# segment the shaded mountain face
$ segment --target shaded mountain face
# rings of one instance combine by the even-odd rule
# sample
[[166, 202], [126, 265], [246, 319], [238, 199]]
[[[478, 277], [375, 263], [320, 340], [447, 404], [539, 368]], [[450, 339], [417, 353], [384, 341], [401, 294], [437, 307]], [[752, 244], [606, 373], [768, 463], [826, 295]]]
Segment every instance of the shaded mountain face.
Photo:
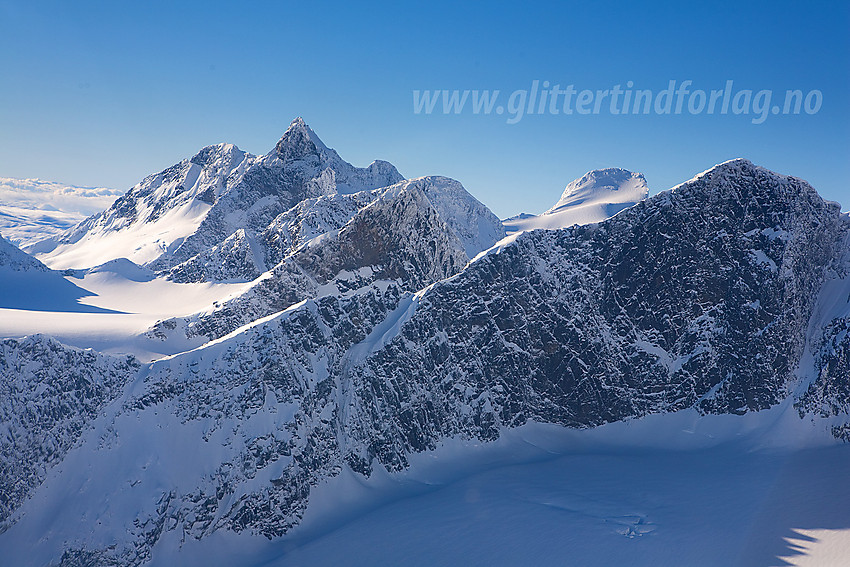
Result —
[[850, 315], [846, 313], [832, 320], [821, 335], [814, 366], [815, 378], [806, 389], [805, 393], [795, 405], [802, 418], [813, 415], [823, 418], [833, 418], [832, 434], [836, 437], [850, 443], [850, 424], [846, 418], [850, 413], [850, 337]]
[[[832, 267], [818, 297], [818, 305], [810, 322], [811, 336], [799, 368], [800, 382], [797, 388], [799, 398], [795, 404], [801, 417], [812, 415], [832, 421], [832, 435], [850, 442], [850, 424], [846, 418], [850, 413], [850, 233], [842, 244], [839, 257]], [[842, 217], [846, 224], [850, 224], [850, 216], [845, 213]]]
[[30, 494], [32, 488], [42, 483], [50, 467], [60, 462], [77, 441], [89, 424], [97, 418], [106, 405], [120, 394], [140, 366], [132, 357], [116, 358], [86, 350], [69, 348], [46, 336], [38, 335], [19, 340], [7, 339], [0, 341], [0, 419], [5, 431], [0, 440], [0, 534], [9, 527], [8, 521], [11, 514]]
[[[847, 285], [846, 254], [850, 225], [835, 203], [824, 202], [807, 183], [737, 160], [720, 165], [684, 185], [635, 205], [604, 223], [561, 230], [528, 232], [505, 240], [467, 265], [463, 243], [429, 195], [428, 181], [414, 180], [368, 194], [350, 194], [311, 217], [308, 203], [273, 226], [283, 247], [299, 242], [254, 289], [269, 289], [174, 327], [194, 325], [214, 340], [200, 348], [142, 366], [119, 369], [116, 388], [100, 402], [110, 404], [78, 434], [49, 423], [39, 434], [79, 440], [54, 482], [30, 474], [24, 490], [31, 500], [7, 507], [7, 537], [23, 542], [31, 564], [146, 563], [157, 545], [173, 545], [175, 540], [204, 539], [220, 529], [279, 537], [301, 521], [314, 486], [342, 473], [369, 476], [378, 466], [394, 472], [408, 466], [410, 454], [430, 450], [447, 438], [494, 440], [503, 429], [533, 421], [579, 427], [687, 408], [713, 413], [740, 413], [767, 408], [791, 397], [805, 416], [820, 412], [834, 418], [836, 436], [845, 434], [847, 419], [846, 299], [836, 302], [834, 290]], [[107, 537], [76, 528], [80, 514], [108, 517], [121, 537]], [[19, 436], [27, 456], [49, 453], [25, 427]], [[0, 352], [7, 366], [33, 356], [16, 343]], [[62, 381], [76, 373], [58, 358], [44, 361]], [[303, 285], [279, 310], [270, 302]], [[106, 361], [80, 361], [76, 366], [121, 365]]]
[[107, 310], [79, 303], [80, 299], [92, 294], [65, 279], [62, 273], [51, 270], [41, 262], [22, 251], [4, 238], [0, 236], [0, 309], [12, 309], [34, 311], [90, 313], [107, 313]]
[[469, 423], [458, 424], [458, 432], [480, 421], [493, 436], [501, 425], [515, 426], [529, 419], [585, 427], [644, 413], [696, 407], [707, 412], [736, 413], [766, 408], [784, 399], [805, 344], [808, 321], [824, 276], [834, 260], [847, 229], [835, 204], [823, 202], [804, 181], [774, 175], [741, 160], [722, 165], [692, 182], [640, 204], [599, 225], [560, 231], [538, 231], [520, 236], [513, 244], [495, 249], [452, 280], [435, 285], [398, 339], [376, 354], [360, 372], [380, 400], [395, 394], [385, 389], [396, 382], [400, 372], [422, 377], [421, 387], [449, 384], [458, 404], [468, 404]]
[[[497, 218], [473, 198], [455, 181], [440, 177], [426, 177], [407, 181], [379, 190], [309, 199], [277, 218], [261, 236], [267, 261], [272, 257], [278, 263], [244, 293], [204, 313], [188, 318], [160, 322], [148, 335], [155, 339], [167, 339], [175, 333], [185, 333], [188, 338], [201, 336], [214, 340], [258, 318], [270, 315], [305, 299], [335, 294], [350, 294], [371, 285], [397, 285], [400, 289], [412, 292], [459, 272], [480, 247], [490, 247], [503, 230]], [[210, 261], [199, 265], [182, 264], [173, 272], [180, 281], [203, 281], [205, 266], [220, 265]]]

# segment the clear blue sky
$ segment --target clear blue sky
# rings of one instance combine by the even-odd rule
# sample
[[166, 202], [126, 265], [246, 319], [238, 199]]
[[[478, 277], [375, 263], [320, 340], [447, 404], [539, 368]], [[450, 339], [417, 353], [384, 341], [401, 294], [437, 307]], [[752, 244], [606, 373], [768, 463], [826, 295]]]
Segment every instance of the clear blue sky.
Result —
[[[0, 2], [0, 177], [38, 177], [74, 184], [125, 188], [212, 143], [227, 141], [253, 153], [267, 153], [294, 117], [302, 115], [325, 142], [353, 164], [363, 166], [377, 158], [393, 162], [406, 177], [440, 173], [455, 178], [502, 217], [522, 211], [540, 212], [556, 201], [565, 184], [592, 168], [616, 166], [643, 172], [654, 191], [664, 190], [719, 162], [741, 156], [772, 169], [808, 179], [825, 197], [850, 205], [850, 2], [639, 2], [505, 4], [482, 2], [461, 7], [449, 2], [388, 3], [367, 8], [350, 3], [182, 2]], [[669, 80], [693, 80], [695, 88], [714, 89], [733, 79], [736, 89], [822, 90], [824, 106], [815, 115], [771, 116], [762, 124], [752, 124], [748, 115], [528, 116], [515, 125], [506, 125], [504, 116], [413, 114], [413, 89], [528, 89], [534, 79], [594, 90], [634, 81], [635, 88], [664, 89]]]

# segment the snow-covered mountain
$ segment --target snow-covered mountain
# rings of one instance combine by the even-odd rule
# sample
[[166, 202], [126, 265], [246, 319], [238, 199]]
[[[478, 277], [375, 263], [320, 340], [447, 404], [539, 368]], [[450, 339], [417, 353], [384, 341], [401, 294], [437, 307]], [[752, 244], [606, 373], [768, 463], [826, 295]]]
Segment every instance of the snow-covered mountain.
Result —
[[[56, 269], [85, 269], [122, 257], [181, 281], [253, 280], [272, 268], [297, 246], [328, 231], [338, 230], [375, 197], [368, 192], [402, 182], [402, 177], [391, 164], [379, 160], [364, 168], [357, 168], [341, 159], [335, 150], [328, 148], [300, 118], [295, 119], [274, 148], [263, 157], [252, 156], [227, 143], [206, 147], [195, 156], [140, 182], [103, 213], [93, 216], [67, 232], [26, 249]], [[505, 232], [497, 218], [453, 180], [428, 177], [427, 198], [462, 243], [468, 257], [494, 244]]]
[[31, 271], [40, 272], [47, 272], [49, 269], [41, 262], [17, 248], [16, 246], [4, 238], [0, 236], [0, 270], [7, 272], [27, 272]]
[[66, 232], [25, 248], [55, 269], [88, 268], [122, 257], [139, 264], [149, 263], [165, 254], [173, 253], [183, 241], [195, 232], [209, 213], [217, 198], [238, 183], [247, 168], [256, 158], [229, 144], [206, 147], [191, 159], [186, 159], [159, 173], [146, 178], [117, 200], [106, 210], [91, 217]]
[[47, 237], [56, 235], [72, 227], [87, 217], [108, 207], [121, 192], [105, 188], [72, 186], [35, 179], [0, 178], [0, 234], [18, 246], [26, 246]]
[[251, 155], [230, 144], [220, 144], [204, 148], [198, 154], [140, 182], [104, 212], [89, 219], [59, 237], [42, 242], [27, 250], [55, 268], [86, 268], [122, 257], [157, 270], [166, 270], [206, 252], [216, 245], [232, 250], [233, 244], [224, 242], [242, 230], [242, 248], [278, 216], [307, 198], [338, 193], [349, 193], [386, 186], [401, 180], [401, 176], [389, 163], [376, 161], [367, 168], [356, 168], [341, 159], [335, 151], [326, 147], [299, 117], [290, 126], [273, 150], [261, 157]]
[[[148, 335], [164, 341], [183, 333], [191, 340], [200, 335], [209, 340], [223, 336], [241, 326], [279, 311], [308, 298], [355, 293], [370, 286], [394, 285], [411, 292], [459, 272], [473, 254], [496, 243], [502, 231], [500, 223], [492, 213], [468, 194], [456, 181], [440, 177], [423, 177], [373, 191], [308, 199], [275, 220], [260, 238], [278, 264], [260, 277], [243, 293], [189, 318], [161, 321]], [[186, 264], [178, 266], [173, 273], [180, 281], [201, 281], [206, 275], [203, 266], [216, 265], [210, 261], [197, 266]]]
[[589, 172], [582, 177], [568, 184], [558, 202], [548, 210], [540, 215], [522, 214], [503, 221], [509, 233], [538, 229], [556, 229], [599, 222], [609, 218], [645, 199], [649, 193], [644, 175], [617, 168], [609, 168]]
[[[225, 550], [256, 535], [286, 540], [317, 505], [313, 495], [342, 478], [356, 486], [406, 472], [416, 460], [449, 443], [491, 444], [521, 426], [539, 423], [582, 429], [655, 414], [740, 415], [790, 408], [827, 435], [846, 439], [850, 417], [847, 323], [850, 312], [850, 220], [801, 179], [775, 174], [743, 160], [728, 161], [671, 190], [642, 201], [597, 224], [518, 234], [467, 260], [498, 234], [498, 225], [449, 179], [424, 177], [370, 190], [347, 181], [330, 189], [311, 178], [325, 149], [296, 121], [270, 161], [309, 180], [287, 185], [302, 200], [271, 216], [283, 199], [280, 184], [251, 184], [261, 206], [210, 239], [204, 261], [192, 263], [169, 252], [161, 275], [194, 281], [222, 277], [203, 270], [240, 256], [274, 266], [229, 298], [191, 316], [165, 320], [148, 332], [150, 340], [168, 340], [171, 335], [202, 337], [202, 346], [148, 363], [72, 349], [45, 337], [4, 341], [0, 359], [12, 403], [3, 406], [3, 469], [13, 481], [4, 485], [0, 550], [18, 565], [167, 564], [185, 548]], [[185, 241], [200, 241], [210, 212]], [[580, 182], [569, 193], [580, 200]]]

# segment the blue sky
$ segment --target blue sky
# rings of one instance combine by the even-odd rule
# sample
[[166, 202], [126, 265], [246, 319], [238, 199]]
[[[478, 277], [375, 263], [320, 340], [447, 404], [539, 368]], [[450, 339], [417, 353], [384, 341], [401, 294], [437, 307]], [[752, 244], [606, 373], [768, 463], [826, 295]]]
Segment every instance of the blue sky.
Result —
[[[616, 166], [643, 172], [654, 191], [664, 190], [719, 162], [741, 156], [774, 170], [808, 179], [825, 197], [850, 205], [850, 3], [842, 2], [580, 3], [474, 3], [460, 6], [447, 2], [371, 4], [284, 3], [186, 2], [180, 3], [0, 2], [0, 177], [38, 177], [74, 184], [125, 188], [212, 143], [227, 141], [253, 153], [267, 153], [294, 117], [302, 115], [325, 142], [353, 164], [363, 166], [377, 158], [393, 162], [406, 177], [439, 173], [459, 180], [502, 218], [521, 211], [540, 212], [555, 202], [566, 183], [593, 168]], [[769, 116], [761, 125], [742, 115], [533, 115], [509, 126], [502, 115], [413, 114], [413, 89], [528, 89], [534, 79], [594, 90], [633, 81], [635, 88], [664, 90], [669, 80], [693, 80], [693, 88], [719, 89], [732, 79], [736, 89], [771, 89], [783, 97], [786, 89], [819, 90], [824, 95], [821, 109], [814, 115]]]

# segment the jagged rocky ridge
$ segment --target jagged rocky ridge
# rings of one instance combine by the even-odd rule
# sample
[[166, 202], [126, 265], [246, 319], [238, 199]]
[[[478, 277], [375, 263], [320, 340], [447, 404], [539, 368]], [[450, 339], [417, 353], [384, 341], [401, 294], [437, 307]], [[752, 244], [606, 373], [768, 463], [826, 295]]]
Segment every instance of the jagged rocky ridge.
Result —
[[[275, 147], [265, 156], [252, 156], [227, 143], [206, 147], [195, 156], [141, 182], [102, 213], [92, 217], [58, 237], [48, 238], [27, 250], [60, 269], [84, 269], [123, 257], [178, 282], [255, 280], [309, 240], [339, 229], [379, 195], [373, 190], [398, 184], [404, 180], [392, 164], [379, 160], [364, 168], [357, 168], [341, 159], [333, 149], [328, 148], [300, 118], [294, 120]], [[429, 201], [462, 244], [464, 252], [470, 257], [504, 237], [504, 228], [492, 212], [466, 192], [458, 182], [440, 176], [417, 180]]]
[[[122, 256], [156, 271], [166, 271], [220, 244], [239, 230], [245, 231], [250, 238], [264, 230], [275, 217], [307, 198], [336, 193], [348, 193], [388, 186], [403, 179], [391, 163], [376, 161], [366, 168], [357, 168], [342, 160], [334, 150], [327, 148], [299, 117], [292, 124], [275, 147], [265, 156], [253, 156], [230, 144], [220, 144], [204, 148], [196, 155], [142, 181], [105, 211], [88, 219], [62, 235], [42, 241], [26, 250], [62, 268], [87, 268]], [[239, 277], [241, 265], [237, 265], [236, 273], [230, 277]], [[69, 265], [70, 262], [84, 263], [88, 261], [90, 265]]]
[[[825, 279], [842, 279], [849, 225], [835, 204], [824, 202], [808, 184], [737, 160], [723, 164], [674, 189], [643, 202], [604, 223], [555, 231], [533, 231], [502, 243], [453, 276], [411, 294], [410, 286], [445, 276], [463, 258], [457, 238], [444, 240], [445, 262], [415, 263], [416, 270], [399, 275], [409, 260], [389, 261], [394, 246], [381, 247], [380, 263], [341, 251], [346, 245], [345, 230], [364, 230], [348, 242], [361, 242], [375, 226], [348, 221], [326, 248], [300, 247], [298, 261], [326, 284], [348, 266], [338, 263], [356, 257], [358, 265], [382, 265], [388, 274], [347, 290], [304, 300], [197, 349], [147, 365], [117, 397], [111, 413], [99, 415], [76, 450], [94, 470], [109, 470], [117, 462], [147, 464], [103, 488], [118, 501], [130, 496], [144, 505], [142, 511], [109, 510], [127, 526], [129, 537], [112, 547], [83, 540], [62, 542], [65, 565], [112, 561], [127, 565], [143, 564], [164, 534], [179, 532], [181, 538], [202, 538], [221, 528], [279, 537], [300, 521], [313, 486], [347, 468], [367, 476], [379, 465], [393, 471], [406, 467], [409, 454], [435, 448], [441, 439], [454, 436], [487, 440], [530, 419], [580, 428], [640, 415], [694, 407], [704, 412], [735, 413], [763, 409], [787, 399], [795, 386], [797, 366], [807, 349], [816, 351], [812, 380], [797, 406], [804, 415], [820, 412], [847, 420], [846, 319], [836, 318], [814, 337], [809, 328]], [[409, 227], [452, 234], [419, 192], [401, 185], [378, 211], [416, 210]], [[136, 438], [139, 424], [167, 423], [168, 434], [149, 433], [157, 442], [139, 446], [108, 442]], [[168, 475], [189, 439], [200, 464], [176, 477]], [[412, 233], [402, 229], [378, 235], [374, 242], [389, 243]], [[128, 366], [124, 379], [128, 384], [136, 372]], [[14, 344], [4, 358], [20, 356]], [[84, 492], [70, 499], [100, 498]], [[162, 478], [172, 478], [170, 488], [162, 489]], [[56, 362], [59, 375], [70, 370]]]
[[346, 195], [335, 195], [306, 200], [274, 221], [261, 237], [269, 258], [279, 259], [277, 264], [244, 293], [198, 316], [162, 321], [148, 335], [165, 339], [173, 332], [183, 332], [189, 337], [218, 338], [244, 325], [306, 299], [333, 294], [346, 294], [377, 282], [392, 282], [411, 292], [459, 272], [471, 256], [495, 243], [500, 229], [499, 221], [455, 181], [440, 177], [425, 177], [399, 183], [388, 188]]

